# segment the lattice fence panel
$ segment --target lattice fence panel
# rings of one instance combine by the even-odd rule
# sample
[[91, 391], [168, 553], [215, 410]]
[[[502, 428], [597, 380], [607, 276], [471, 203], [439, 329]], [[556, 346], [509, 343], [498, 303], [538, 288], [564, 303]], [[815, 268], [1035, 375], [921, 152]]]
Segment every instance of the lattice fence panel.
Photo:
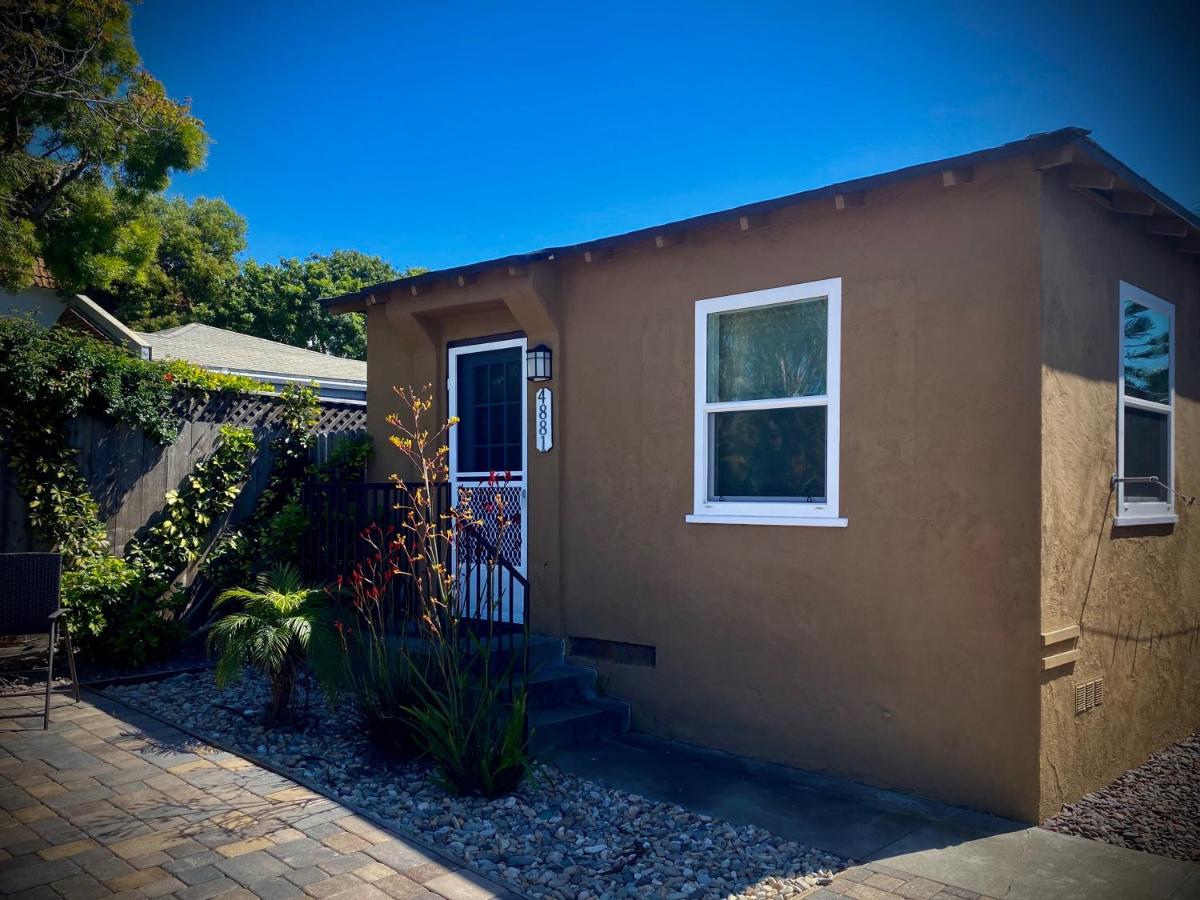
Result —
[[[215, 394], [206, 398], [196, 397], [182, 398], [177, 405], [177, 411], [185, 420], [213, 422], [257, 429], [273, 428], [281, 417], [283, 409], [281, 399], [268, 395], [229, 395]], [[326, 400], [322, 400], [320, 416], [314, 431], [320, 433], [357, 431], [366, 430], [366, 407], [360, 404]]]

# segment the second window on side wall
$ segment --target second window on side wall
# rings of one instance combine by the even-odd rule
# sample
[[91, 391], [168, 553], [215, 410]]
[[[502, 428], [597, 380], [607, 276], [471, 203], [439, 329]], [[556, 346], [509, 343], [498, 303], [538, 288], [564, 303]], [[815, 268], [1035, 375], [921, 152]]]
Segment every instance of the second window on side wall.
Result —
[[1118, 400], [1118, 524], [1139, 524], [1174, 521], [1174, 462], [1173, 445], [1174, 423], [1174, 308], [1171, 304], [1123, 281], [1120, 285], [1120, 379]]
[[839, 391], [840, 278], [701, 301], [696, 304], [697, 360], [695, 510], [689, 521], [748, 521], [787, 524], [833, 524], [837, 516]]

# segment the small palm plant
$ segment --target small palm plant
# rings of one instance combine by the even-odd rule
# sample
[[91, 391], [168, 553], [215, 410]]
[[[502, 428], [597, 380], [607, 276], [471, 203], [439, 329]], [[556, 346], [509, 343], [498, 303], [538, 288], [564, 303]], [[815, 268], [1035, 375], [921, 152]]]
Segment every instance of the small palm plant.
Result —
[[321, 676], [333, 671], [338, 661], [338, 647], [330, 626], [326, 594], [304, 585], [299, 570], [290, 563], [273, 569], [257, 577], [257, 590], [236, 588], [225, 591], [215, 600], [214, 609], [233, 603], [241, 603], [241, 609], [226, 615], [213, 624], [207, 645], [219, 655], [214, 677], [220, 688], [240, 677], [244, 666], [267, 674], [271, 684], [271, 701], [264, 714], [264, 722], [268, 727], [290, 721], [292, 716], [292, 697], [300, 669], [307, 662], [322, 683], [329, 683]]

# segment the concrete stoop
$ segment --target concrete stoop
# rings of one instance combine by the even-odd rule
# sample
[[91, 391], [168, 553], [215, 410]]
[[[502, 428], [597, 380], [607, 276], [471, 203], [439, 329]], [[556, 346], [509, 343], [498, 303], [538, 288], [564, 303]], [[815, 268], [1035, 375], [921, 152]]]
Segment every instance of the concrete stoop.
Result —
[[[540, 754], [617, 736], [629, 730], [631, 719], [631, 708], [627, 702], [597, 695], [597, 670], [565, 663], [565, 640], [543, 635], [531, 635], [529, 641], [530, 676], [528, 682], [529, 721], [532, 732], [530, 744], [533, 751]], [[519, 645], [514, 652], [522, 652]]]

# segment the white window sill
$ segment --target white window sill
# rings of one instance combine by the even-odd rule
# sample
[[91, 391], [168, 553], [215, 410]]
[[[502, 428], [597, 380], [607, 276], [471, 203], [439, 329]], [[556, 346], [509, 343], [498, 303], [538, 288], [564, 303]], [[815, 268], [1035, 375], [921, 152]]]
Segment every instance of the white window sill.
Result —
[[824, 517], [750, 516], [711, 514], [689, 514], [685, 516], [685, 523], [702, 524], [770, 525], [783, 526], [842, 527], [847, 527], [849, 521], [844, 518]]
[[1114, 524], [1119, 527], [1170, 524], [1178, 524], [1178, 514], [1155, 514], [1153, 515], [1135, 515], [1117, 516], [1114, 520]]

